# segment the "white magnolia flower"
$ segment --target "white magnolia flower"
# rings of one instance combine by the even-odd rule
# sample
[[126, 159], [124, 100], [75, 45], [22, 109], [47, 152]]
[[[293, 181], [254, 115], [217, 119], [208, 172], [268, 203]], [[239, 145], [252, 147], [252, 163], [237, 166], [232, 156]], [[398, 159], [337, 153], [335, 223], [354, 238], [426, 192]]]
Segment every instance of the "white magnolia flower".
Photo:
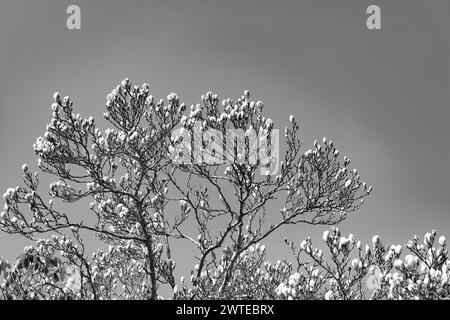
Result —
[[405, 260], [406, 266], [410, 268], [416, 268], [418, 265], [418, 257], [416, 256], [412, 256], [411, 254], [407, 254], [409, 255], [406, 255]]
[[402, 246], [400, 245], [394, 246], [394, 249], [393, 249], [396, 254], [399, 255], [400, 255], [402, 251]]
[[403, 261], [399, 259], [397, 259], [396, 261], [395, 259], [394, 265], [397, 269], [401, 269], [403, 266]]
[[375, 247], [379, 245], [381, 241], [380, 237], [378, 235], [374, 235], [376, 236], [373, 236], [372, 241], [373, 246]]
[[334, 295], [332, 290], [330, 290], [326, 292], [325, 295], [325, 299], [328, 300], [334, 300]]
[[306, 240], [303, 240], [300, 245], [301, 249], [305, 250], [306, 248], [307, 243]]
[[433, 268], [432, 267], [429, 271], [430, 277], [433, 279], [437, 278], [439, 274], [440, 273]]
[[428, 275], [426, 275], [424, 281], [423, 279], [423, 284], [426, 288], [430, 283], [430, 277], [429, 279]]
[[178, 98], [177, 94], [173, 93], [172, 93], [168, 95], [167, 98], [168, 101], [174, 101], [178, 100]]
[[427, 272], [428, 271], [428, 267], [423, 261], [420, 265], [420, 273], [423, 274]]
[[449, 280], [448, 275], [447, 273], [443, 273], [441, 277], [441, 283], [442, 285], [446, 285], [449, 281], [447, 280]]
[[348, 240], [352, 243], [354, 242], [354, 235], [353, 234], [349, 234]]
[[4, 195], [3, 196], [4, 199], [12, 198], [16, 193], [16, 189], [12, 188], [8, 188]]
[[442, 246], [446, 243], [446, 239], [445, 236], [441, 236], [438, 241], [440, 242], [438, 243]]
[[430, 233], [426, 233], [424, 237], [424, 244], [427, 245], [427, 244], [431, 244], [432, 240], [431, 242], [432, 234]]

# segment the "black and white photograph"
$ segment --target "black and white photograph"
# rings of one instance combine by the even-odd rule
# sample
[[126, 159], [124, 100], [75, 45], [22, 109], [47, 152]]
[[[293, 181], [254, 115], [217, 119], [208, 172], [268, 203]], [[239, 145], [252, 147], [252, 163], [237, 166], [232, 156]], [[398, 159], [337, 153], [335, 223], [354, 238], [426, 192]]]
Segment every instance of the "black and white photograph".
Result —
[[0, 213], [0, 306], [13, 300], [150, 300], [142, 307], [159, 306], [170, 317], [209, 318], [235, 316], [279, 319], [285, 311], [308, 301], [320, 310], [328, 305], [349, 307], [358, 300], [450, 300], [450, 261], [447, 238], [450, 234], [450, 0], [230, 0], [38, 0], [0, 0], [0, 184], [2, 197]]

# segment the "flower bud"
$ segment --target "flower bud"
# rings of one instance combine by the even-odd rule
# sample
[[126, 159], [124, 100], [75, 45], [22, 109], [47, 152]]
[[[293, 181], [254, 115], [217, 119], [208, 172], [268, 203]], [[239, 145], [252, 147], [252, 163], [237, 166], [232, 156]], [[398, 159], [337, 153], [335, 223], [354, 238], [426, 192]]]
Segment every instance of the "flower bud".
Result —
[[60, 102], [60, 96], [58, 92], [56, 92], [53, 94], [53, 98], [55, 102], [59, 104]]
[[295, 121], [295, 117], [292, 115], [290, 115], [289, 118], [290, 123], [294, 123]]

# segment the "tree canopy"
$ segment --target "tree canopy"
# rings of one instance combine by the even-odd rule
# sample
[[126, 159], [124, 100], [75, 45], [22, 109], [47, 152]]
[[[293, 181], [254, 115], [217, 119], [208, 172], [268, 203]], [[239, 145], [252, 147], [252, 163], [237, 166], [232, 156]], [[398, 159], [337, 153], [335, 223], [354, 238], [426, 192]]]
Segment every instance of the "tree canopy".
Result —
[[[420, 245], [417, 237], [407, 245], [412, 254], [401, 259], [402, 246], [384, 246], [376, 235], [371, 246], [363, 247], [352, 235], [344, 238], [335, 226], [324, 234], [324, 245], [329, 254], [329, 259], [308, 238], [298, 246], [286, 239], [293, 256], [274, 263], [267, 262], [264, 241], [269, 235], [278, 233], [287, 225], [302, 224], [334, 226], [363, 205], [364, 198], [370, 194], [372, 187], [363, 182], [357, 170], [349, 167], [350, 159], [341, 156], [333, 141], [324, 138], [321, 142], [314, 141], [311, 149], [304, 151], [296, 119], [291, 115], [281, 143], [284, 151], [280, 153], [278, 132], [272, 120], [264, 117], [262, 101], [252, 101], [248, 91], [235, 101], [231, 99], [220, 101], [216, 94], [209, 92], [201, 96], [201, 103], [191, 107], [190, 113], [175, 93], [158, 101], [150, 94], [148, 85], [136, 86], [126, 79], [107, 96], [105, 118], [111, 127], [102, 131], [92, 116], [86, 119], [75, 113], [72, 99], [55, 93], [51, 119], [43, 136], [38, 138], [34, 146], [40, 172], [55, 179], [46, 193], [41, 190], [39, 174], [23, 164], [23, 185], [8, 189], [4, 195], [5, 204], [0, 216], [0, 229], [9, 234], [18, 234], [34, 242], [13, 264], [1, 259], [0, 272], [3, 276], [0, 294], [2, 299], [268, 299], [283, 298], [287, 299], [442, 298], [448, 295], [448, 261], [445, 237], [439, 239], [439, 248], [433, 248], [436, 232], [426, 235], [424, 245]], [[190, 243], [197, 262], [187, 279], [174, 279], [177, 257], [170, 251], [175, 239]], [[90, 233], [110, 248], [92, 253], [87, 250], [85, 236]], [[367, 278], [379, 270], [376, 287], [368, 297]], [[77, 206], [78, 215], [74, 216], [62, 209]], [[171, 294], [163, 297], [160, 291], [169, 287]], [[84, 198], [92, 202], [87, 207], [82, 206]], [[280, 209], [273, 213], [274, 204]]]

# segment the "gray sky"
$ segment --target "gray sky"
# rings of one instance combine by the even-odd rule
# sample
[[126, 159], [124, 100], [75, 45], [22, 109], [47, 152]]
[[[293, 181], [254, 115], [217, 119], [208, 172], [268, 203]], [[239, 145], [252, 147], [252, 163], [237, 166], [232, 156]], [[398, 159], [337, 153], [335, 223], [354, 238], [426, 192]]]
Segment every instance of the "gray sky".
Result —
[[[148, 82], [153, 95], [164, 98], [173, 90], [188, 105], [199, 102], [202, 94], [212, 89], [223, 98], [240, 96], [244, 89], [249, 89], [254, 99], [264, 101], [266, 112], [282, 130], [287, 123], [289, 115], [294, 114], [299, 122], [306, 150], [310, 148], [313, 140], [324, 136], [335, 141], [342, 154], [349, 155], [353, 165], [374, 189], [363, 208], [340, 226], [344, 233], [352, 233], [366, 243], [376, 233], [389, 242], [404, 243], [416, 233], [423, 234], [433, 228], [450, 237], [450, 125], [450, 51], [449, 30], [450, 2], [446, 0], [346, 1], [323, 0], [292, 1], [44, 1], [0, 0], [0, 145], [1, 149], [0, 186], [2, 190], [21, 183], [21, 163], [27, 162], [36, 170], [37, 162], [31, 146], [43, 132], [51, 117], [50, 107], [54, 90], [75, 100], [75, 110], [84, 116], [102, 117], [106, 95], [127, 76], [136, 84]], [[0, 255], [10, 258], [17, 257], [26, 242], [2, 233], [0, 237]], [[381, 6], [382, 31], [369, 31], [366, 27], [366, 8], [370, 3]], [[81, 8], [82, 30], [66, 30], [66, 6], [77, 3]], [[320, 235], [325, 227], [288, 228], [284, 234], [298, 242], [309, 234]], [[280, 257], [281, 240], [275, 237], [270, 240], [269, 252], [273, 258]]]

